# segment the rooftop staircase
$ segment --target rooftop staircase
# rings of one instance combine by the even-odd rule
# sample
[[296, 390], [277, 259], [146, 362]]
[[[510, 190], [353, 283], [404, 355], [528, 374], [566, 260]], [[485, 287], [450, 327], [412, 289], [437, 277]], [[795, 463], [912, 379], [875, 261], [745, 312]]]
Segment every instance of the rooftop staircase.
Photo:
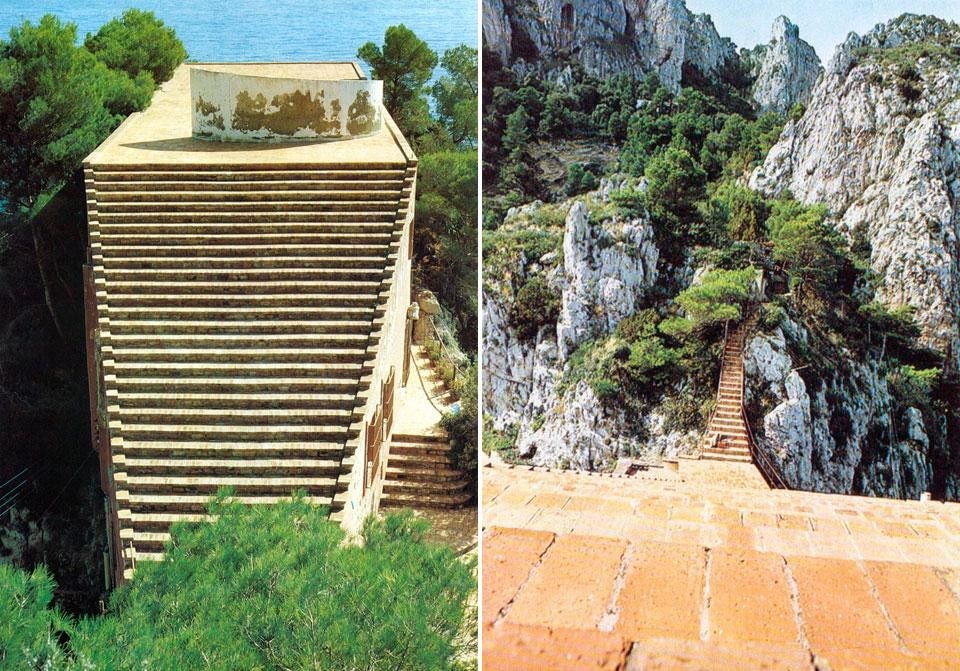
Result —
[[314, 501], [338, 510], [352, 466], [389, 288], [414, 183], [415, 165], [365, 163], [333, 167], [249, 165], [171, 165], [89, 166], [86, 171], [91, 256], [99, 326], [99, 347], [125, 573], [129, 574], [136, 559], [159, 559], [172, 522], [202, 516], [207, 499], [221, 487], [230, 487], [244, 503], [270, 503], [301, 489]]

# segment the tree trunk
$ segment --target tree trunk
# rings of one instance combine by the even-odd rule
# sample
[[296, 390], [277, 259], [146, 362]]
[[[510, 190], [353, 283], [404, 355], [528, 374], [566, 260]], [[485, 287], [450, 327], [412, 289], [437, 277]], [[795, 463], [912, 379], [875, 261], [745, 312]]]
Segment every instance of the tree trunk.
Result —
[[43, 287], [46, 306], [62, 343], [67, 345], [67, 338], [63, 326], [53, 303], [52, 296], [50, 289], [50, 280], [43, 259], [43, 254], [40, 242], [40, 235], [36, 217], [33, 217], [30, 223], [39, 273]]

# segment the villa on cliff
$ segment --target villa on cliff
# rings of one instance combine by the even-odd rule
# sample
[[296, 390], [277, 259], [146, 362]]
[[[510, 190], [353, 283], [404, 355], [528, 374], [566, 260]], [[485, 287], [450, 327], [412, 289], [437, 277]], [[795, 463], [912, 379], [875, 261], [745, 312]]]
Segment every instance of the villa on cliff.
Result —
[[393, 431], [394, 399], [408, 366], [411, 250], [417, 158], [382, 104], [382, 82], [368, 80], [353, 63], [184, 64], [156, 94], [149, 109], [130, 117], [84, 162], [89, 226], [85, 297], [93, 445], [99, 454], [107, 513], [111, 574], [117, 584], [130, 577], [138, 561], [160, 559], [172, 522], [202, 519], [208, 499], [224, 486], [245, 503], [269, 503], [300, 490], [352, 531], [379, 506], [385, 471], [385, 444]]

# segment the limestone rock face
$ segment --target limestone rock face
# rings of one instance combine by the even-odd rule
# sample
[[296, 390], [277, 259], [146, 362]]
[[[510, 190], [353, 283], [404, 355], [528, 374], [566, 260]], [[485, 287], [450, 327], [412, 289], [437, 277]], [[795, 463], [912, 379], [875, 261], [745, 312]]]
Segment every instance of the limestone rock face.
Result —
[[[545, 281], [560, 295], [561, 311], [556, 324], [544, 325], [532, 340], [521, 339], [509, 318], [509, 307], [514, 298], [510, 281], [486, 276], [484, 290], [484, 411], [497, 430], [516, 427], [518, 453], [537, 464], [599, 470], [612, 465], [618, 456], [648, 448], [636, 440], [636, 418], [626, 418], [622, 411], [606, 409], [584, 379], [562, 385], [570, 354], [583, 342], [610, 334], [621, 320], [639, 310], [646, 294], [656, 282], [659, 252], [654, 243], [653, 231], [647, 220], [612, 217], [591, 223], [589, 205], [580, 199], [572, 203], [565, 219], [563, 241], [563, 264], [548, 270], [524, 260], [512, 274], [515, 283], [525, 281], [523, 273], [546, 272]], [[655, 449], [675, 452], [696, 441], [694, 436], [665, 432], [653, 416], [638, 421], [648, 423]], [[540, 203], [513, 210], [506, 216], [531, 215]], [[595, 196], [609, 195], [611, 184], [605, 184]]]
[[509, 60], [512, 37], [510, 24], [504, 7], [503, 0], [485, 0], [482, 4], [482, 33], [484, 45], [496, 53], [505, 62]]
[[823, 71], [820, 60], [813, 47], [799, 38], [799, 29], [786, 16], [780, 16], [774, 21], [770, 42], [765, 45], [760, 45], [749, 51], [745, 50], [740, 54], [754, 78], [753, 97], [762, 112], [772, 111], [785, 115], [795, 103], [807, 104], [816, 83]]
[[563, 244], [564, 254], [564, 283], [561, 312], [557, 330], [560, 360], [565, 360], [580, 344], [593, 337], [611, 332], [618, 322], [635, 313], [647, 289], [656, 282], [659, 253], [653, 242], [653, 229], [642, 220], [612, 221], [601, 227], [591, 226], [587, 206], [578, 200], [571, 208], [567, 217]]
[[650, 72], [657, 72], [666, 86], [678, 91], [684, 66], [691, 66], [708, 75], [718, 72], [727, 61], [737, 58], [734, 44], [720, 37], [708, 16], [692, 14], [680, 0], [484, 0], [483, 17], [483, 43], [519, 72], [535, 72], [554, 79], [561, 75], [565, 66], [555, 64], [562, 56], [571, 57], [580, 63], [588, 73], [603, 77], [622, 72], [642, 76]]
[[[759, 334], [748, 341], [744, 354], [746, 401], [749, 409], [760, 408], [763, 417], [755, 417], [757, 446], [772, 459], [791, 488], [838, 493], [856, 493], [916, 499], [929, 488], [932, 474], [927, 453], [928, 443], [921, 414], [916, 408], [907, 408], [902, 417], [895, 417], [886, 379], [875, 366], [856, 363], [851, 353], [840, 350], [835, 358], [844, 365], [828, 374], [810, 375], [806, 380], [794, 366], [783, 331], [777, 328], [771, 335]], [[801, 338], [806, 336], [802, 326], [789, 322], [784, 325]], [[906, 425], [905, 440], [898, 440], [895, 426]], [[865, 454], [862, 447], [867, 445], [886, 454]]]
[[[878, 27], [862, 38], [852, 33], [838, 49], [812, 95], [806, 114], [797, 122], [788, 123], [779, 140], [749, 180], [753, 188], [770, 195], [788, 190], [805, 203], [825, 202], [838, 229], [852, 241], [869, 242], [871, 266], [880, 279], [876, 298], [889, 306], [910, 305], [916, 308], [924, 343], [946, 353], [956, 353], [960, 347], [960, 77], [960, 56], [942, 44], [960, 45], [960, 26], [937, 19], [907, 15]], [[930, 54], [904, 64], [903, 48], [922, 43], [941, 45], [940, 49], [919, 50]]]

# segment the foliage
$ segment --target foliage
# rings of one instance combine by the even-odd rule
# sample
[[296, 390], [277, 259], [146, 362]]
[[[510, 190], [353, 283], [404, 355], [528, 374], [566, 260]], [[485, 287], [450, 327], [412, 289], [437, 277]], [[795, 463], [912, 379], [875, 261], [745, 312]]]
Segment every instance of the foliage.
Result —
[[427, 89], [426, 85], [438, 63], [437, 54], [422, 40], [403, 24], [386, 28], [382, 48], [369, 41], [358, 49], [358, 57], [370, 66], [372, 78], [383, 80], [384, 105], [390, 112], [401, 131], [415, 146], [420, 138], [428, 133], [433, 123], [426, 97]]
[[415, 254], [418, 261], [416, 268], [423, 282], [435, 292], [441, 303], [451, 309], [455, 318], [458, 335], [466, 350], [476, 352], [477, 308], [476, 284], [477, 280], [477, 155], [475, 150], [442, 152], [423, 155], [419, 162], [416, 210]]
[[938, 383], [941, 375], [941, 370], [937, 368], [925, 369], [918, 369], [911, 365], [904, 365], [893, 368], [886, 378], [891, 387], [891, 393], [898, 401], [901, 407], [913, 407], [924, 408], [929, 406], [931, 395]]
[[564, 189], [568, 196], [572, 196], [593, 190], [597, 188], [599, 182], [592, 170], [580, 163], [572, 163], [568, 168]]
[[119, 19], [115, 18], [103, 25], [96, 34], [86, 36], [84, 47], [111, 70], [125, 72], [131, 80], [135, 81], [148, 74], [151, 86], [165, 82], [172, 76], [175, 70], [187, 57], [186, 49], [173, 30], [151, 12], [128, 8]]
[[477, 119], [478, 71], [477, 50], [465, 45], [461, 45], [445, 51], [440, 64], [447, 73], [439, 78], [432, 87], [432, 92], [436, 105], [438, 121], [444, 126], [455, 145], [465, 147], [475, 147], [477, 142]]
[[78, 167], [83, 157], [95, 148], [112, 127], [112, 119], [102, 105], [98, 91], [96, 59], [86, 50], [75, 46], [76, 25], [62, 23], [54, 15], [45, 15], [36, 26], [28, 21], [10, 31], [10, 41], [0, 42], [0, 195], [5, 201], [29, 208], [43, 192], [56, 186]]
[[510, 309], [509, 322], [516, 328], [518, 336], [523, 339], [532, 340], [542, 327], [556, 322], [560, 309], [560, 297], [539, 274], [528, 279], [518, 290], [514, 301]]
[[809, 208], [792, 204], [778, 211], [776, 204], [768, 222], [773, 248], [773, 259], [787, 266], [796, 305], [832, 295], [843, 260], [844, 244], [839, 234], [824, 222], [826, 210], [821, 206]]
[[741, 270], [712, 270], [705, 274], [699, 284], [695, 284], [683, 291], [676, 297], [676, 301], [685, 311], [695, 328], [700, 328], [724, 321], [741, 319], [743, 312], [743, 307], [750, 298], [752, 284], [755, 280], [757, 271], [751, 267]]
[[478, 462], [478, 442], [479, 418], [477, 404], [478, 382], [478, 367], [475, 361], [466, 372], [464, 377], [459, 379], [455, 390], [460, 399], [460, 411], [456, 414], [446, 414], [440, 422], [449, 435], [453, 466], [464, 474], [465, 478], [471, 483], [467, 490], [475, 494], [477, 490]]
[[728, 235], [734, 240], [756, 242], [762, 240], [765, 236], [764, 226], [768, 215], [768, 207], [767, 202], [762, 196], [751, 189], [741, 186], [733, 181], [725, 181], [718, 186], [711, 200], [717, 206], [722, 218], [725, 222]]
[[30, 573], [14, 568], [4, 563], [0, 563], [0, 667], [7, 669], [58, 669], [67, 667], [69, 662], [61, 643], [62, 637], [69, 636], [73, 630], [73, 622], [55, 607], [50, 608], [56, 583], [45, 568], [41, 566]]
[[179, 523], [171, 529], [172, 539], [162, 562], [141, 564], [133, 580], [114, 594], [108, 614], [75, 623], [48, 609], [53, 580], [41, 572], [32, 575], [0, 566], [0, 609], [13, 617], [0, 619], [0, 628], [17, 627], [0, 640], [26, 643], [30, 654], [39, 655], [29, 668], [44, 668], [42, 661], [51, 660], [50, 668], [138, 669], [229, 668], [450, 669], [456, 635], [464, 616], [466, 599], [475, 587], [472, 567], [458, 560], [449, 548], [425, 543], [426, 522], [407, 512], [367, 521], [363, 530], [363, 546], [345, 542], [344, 532], [324, 511], [300, 498], [274, 505], [247, 507], [222, 495], [210, 505], [213, 522]]

